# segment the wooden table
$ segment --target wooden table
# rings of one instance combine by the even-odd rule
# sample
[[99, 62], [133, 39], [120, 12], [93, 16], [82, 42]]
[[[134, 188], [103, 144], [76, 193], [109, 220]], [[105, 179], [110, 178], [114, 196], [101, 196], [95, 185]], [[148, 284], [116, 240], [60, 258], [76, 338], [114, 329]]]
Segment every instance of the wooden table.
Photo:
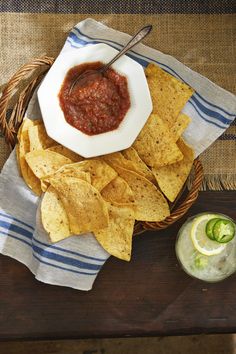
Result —
[[[221, 283], [209, 284], [193, 279], [185, 274], [177, 263], [174, 248], [177, 231], [185, 218], [165, 231], [157, 232], [149, 232], [135, 238], [132, 261], [128, 263], [111, 258], [107, 262], [98, 277], [92, 291], [84, 292], [61, 287], [47, 285], [36, 281], [27, 268], [18, 262], [5, 256], [0, 256], [0, 339], [53, 339], [91, 337], [140, 336], [209, 333], [223, 333], [236, 332], [236, 274]], [[236, 220], [236, 191], [225, 192], [216, 192], [210, 191], [201, 193], [197, 203], [190, 209], [189, 216], [207, 210], [225, 213]]]

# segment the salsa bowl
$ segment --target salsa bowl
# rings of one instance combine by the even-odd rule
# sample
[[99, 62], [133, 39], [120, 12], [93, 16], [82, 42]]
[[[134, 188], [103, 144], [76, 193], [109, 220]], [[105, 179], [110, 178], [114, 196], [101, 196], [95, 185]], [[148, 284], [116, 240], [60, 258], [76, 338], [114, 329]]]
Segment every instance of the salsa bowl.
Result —
[[106, 44], [96, 44], [87, 46], [78, 50], [61, 54], [57, 58], [42, 82], [38, 91], [38, 98], [41, 111], [47, 133], [50, 137], [59, 143], [84, 157], [89, 158], [111, 153], [125, 149], [131, 146], [146, 122], [152, 110], [152, 103], [150, 94], [143, 67], [125, 54], [111, 66], [119, 74], [126, 77], [130, 101], [130, 106], [124, 118], [117, 129], [95, 135], [88, 135], [70, 125], [66, 120], [59, 101], [59, 93], [67, 73], [71, 68], [84, 63], [90, 63], [99, 61], [103, 63], [107, 63], [115, 56], [118, 51]]

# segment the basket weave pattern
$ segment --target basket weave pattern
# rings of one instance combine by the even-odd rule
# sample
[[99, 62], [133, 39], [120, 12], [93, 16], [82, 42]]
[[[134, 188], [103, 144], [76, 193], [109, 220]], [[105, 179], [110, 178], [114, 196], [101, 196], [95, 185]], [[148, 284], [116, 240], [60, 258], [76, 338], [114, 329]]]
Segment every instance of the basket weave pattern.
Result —
[[[45, 74], [53, 63], [54, 62], [54, 58], [44, 56], [40, 58], [32, 60], [30, 63], [26, 64], [19, 69], [8, 82], [4, 90], [0, 99], [0, 128], [5, 137], [6, 142], [13, 149], [16, 143], [16, 135], [25, 113], [29, 102], [35, 89], [41, 81]], [[160, 222], [136, 222], [134, 232], [136, 234], [142, 233], [146, 230], [158, 230], [165, 229], [183, 216], [193, 204], [196, 201], [203, 178], [203, 169], [200, 162], [197, 158], [193, 163], [194, 175], [193, 182], [188, 194], [184, 201], [181, 202], [178, 206], [173, 208], [170, 215], [164, 220]], [[10, 118], [7, 117], [10, 103], [14, 95], [17, 95], [17, 101], [11, 113]], [[26, 81], [28, 82], [24, 85], [23, 85]]]

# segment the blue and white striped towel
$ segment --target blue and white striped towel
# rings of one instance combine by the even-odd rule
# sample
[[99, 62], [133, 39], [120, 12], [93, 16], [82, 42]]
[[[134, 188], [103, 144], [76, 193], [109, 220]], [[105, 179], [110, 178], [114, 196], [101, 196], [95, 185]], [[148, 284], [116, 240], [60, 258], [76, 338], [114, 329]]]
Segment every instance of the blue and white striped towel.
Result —
[[[25, 264], [32, 272], [38, 280], [48, 283], [83, 290], [91, 289], [96, 276], [109, 256], [107, 252], [103, 250], [91, 234], [78, 237], [74, 236], [55, 244], [51, 244], [42, 227], [38, 210], [40, 199], [33, 195], [19, 175], [16, 162], [15, 151], [13, 151], [6, 163], [0, 176], [0, 252], [16, 259]], [[235, 118], [236, 112], [236, 97], [230, 93], [222, 89], [202, 76], [194, 72], [172, 57], [159, 52], [146, 46], [140, 44], [128, 55], [144, 66], [151, 61], [159, 64], [163, 69], [187, 83], [197, 91], [184, 108], [184, 112], [191, 117], [192, 121], [185, 133], [185, 138], [195, 149], [196, 157], [219, 137]], [[61, 52], [76, 50], [84, 46], [104, 42], [118, 49], [130, 39], [127, 34], [121, 33], [91, 19], [87, 19], [74, 27], [70, 33]], [[37, 101], [35, 94], [31, 101], [26, 115], [31, 118], [37, 118], [41, 116]]]

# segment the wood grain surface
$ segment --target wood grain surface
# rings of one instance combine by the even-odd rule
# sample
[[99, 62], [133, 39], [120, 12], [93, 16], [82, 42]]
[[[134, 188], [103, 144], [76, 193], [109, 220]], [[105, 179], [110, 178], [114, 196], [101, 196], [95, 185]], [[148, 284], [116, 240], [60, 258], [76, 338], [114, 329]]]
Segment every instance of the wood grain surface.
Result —
[[[221, 283], [209, 284], [193, 279], [185, 274], [177, 263], [174, 248], [177, 231], [187, 216], [165, 231], [155, 232], [148, 232], [135, 238], [132, 259], [130, 263], [110, 258], [100, 273], [93, 288], [90, 292], [77, 291], [72, 289], [48, 285], [38, 282], [25, 266], [14, 260], [0, 255], [0, 340], [27, 339], [62, 339], [104, 337], [147, 336], [182, 334], [215, 333], [225, 333], [236, 332], [236, 304], [235, 300], [236, 286], [236, 274]], [[217, 192], [209, 191], [201, 193], [196, 203], [191, 209], [188, 216], [204, 211], [223, 212], [236, 220], [236, 191], [227, 191]]]
[[236, 354], [236, 335], [228, 334], [224, 334], [220, 335], [199, 335], [177, 336], [158, 337], [112, 338], [86, 339], [46, 341], [35, 340], [31, 341], [8, 341], [0, 342], [0, 353], [3, 354], [145, 354], [187, 354], [185, 353], [197, 354], [201, 353], [208, 354]]

